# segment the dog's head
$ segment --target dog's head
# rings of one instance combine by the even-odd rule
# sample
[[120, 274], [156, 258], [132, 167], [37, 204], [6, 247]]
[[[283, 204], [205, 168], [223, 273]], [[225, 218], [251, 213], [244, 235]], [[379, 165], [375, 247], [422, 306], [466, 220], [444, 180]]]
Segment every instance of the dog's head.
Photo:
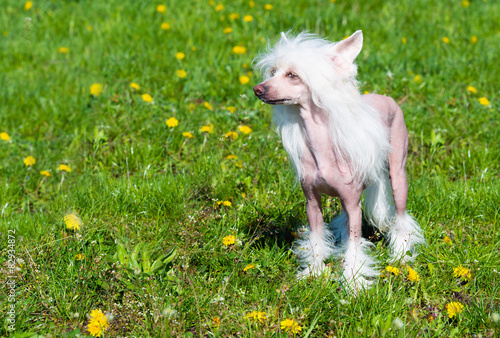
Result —
[[361, 31], [357, 31], [349, 37], [337, 43], [332, 43], [308, 33], [301, 33], [295, 37], [288, 38], [284, 32], [279, 42], [270, 50], [256, 59], [256, 67], [261, 70], [264, 81], [254, 87], [255, 95], [264, 102], [270, 104], [285, 104], [300, 105], [310, 99], [317, 100], [325, 90], [334, 86], [341, 86], [346, 83], [355, 83], [355, 77], [357, 73], [357, 68], [354, 62], [362, 47], [363, 37]]

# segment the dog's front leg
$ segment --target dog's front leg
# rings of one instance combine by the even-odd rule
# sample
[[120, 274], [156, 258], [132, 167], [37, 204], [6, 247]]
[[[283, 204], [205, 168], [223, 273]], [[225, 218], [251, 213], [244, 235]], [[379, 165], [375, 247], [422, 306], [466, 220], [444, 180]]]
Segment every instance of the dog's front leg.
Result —
[[312, 274], [319, 275], [325, 267], [324, 260], [329, 258], [333, 251], [333, 235], [329, 229], [323, 225], [323, 219], [321, 201], [321, 194], [310, 185], [302, 181], [302, 187], [307, 200], [306, 209], [307, 216], [309, 223], [309, 228], [295, 244], [294, 252], [296, 253], [301, 263], [302, 270], [298, 276], [306, 276]]

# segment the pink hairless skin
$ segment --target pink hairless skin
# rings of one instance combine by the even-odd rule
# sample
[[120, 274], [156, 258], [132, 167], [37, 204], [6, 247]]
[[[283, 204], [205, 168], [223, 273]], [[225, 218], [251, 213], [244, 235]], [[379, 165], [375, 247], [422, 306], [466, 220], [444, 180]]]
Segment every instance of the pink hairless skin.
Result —
[[[294, 250], [301, 261], [302, 269], [298, 276], [317, 275], [325, 268], [324, 261], [334, 254], [342, 256], [343, 270], [342, 279], [348, 290], [356, 292], [361, 288], [369, 286], [378, 274], [375, 259], [368, 252], [374, 245], [362, 237], [362, 194], [365, 189], [363, 210], [367, 219], [387, 237], [394, 260], [407, 261], [415, 257], [415, 247], [426, 242], [418, 224], [406, 211], [408, 186], [405, 168], [408, 144], [408, 136], [402, 111], [396, 102], [390, 97], [372, 94], [360, 95], [355, 77], [358, 69], [353, 62], [361, 50], [363, 39], [361, 31], [357, 31], [352, 36], [338, 43], [331, 43], [304, 32], [290, 39], [283, 33], [280, 41], [266, 53], [258, 57], [257, 66], [262, 71], [265, 81], [253, 87], [255, 94], [263, 102], [274, 106], [273, 121], [296, 172], [307, 201], [306, 212], [310, 228], [296, 244]], [[339, 197], [344, 211], [329, 224], [324, 224], [321, 203], [321, 194]]]

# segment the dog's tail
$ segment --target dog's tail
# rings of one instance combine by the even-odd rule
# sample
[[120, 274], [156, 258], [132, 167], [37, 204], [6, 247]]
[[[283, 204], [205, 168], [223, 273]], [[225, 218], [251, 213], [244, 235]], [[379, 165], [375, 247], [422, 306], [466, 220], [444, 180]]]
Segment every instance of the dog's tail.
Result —
[[385, 233], [390, 229], [396, 215], [393, 199], [392, 190], [388, 175], [380, 175], [374, 183], [365, 189], [364, 196], [363, 207], [365, 216], [368, 221], [382, 232]]

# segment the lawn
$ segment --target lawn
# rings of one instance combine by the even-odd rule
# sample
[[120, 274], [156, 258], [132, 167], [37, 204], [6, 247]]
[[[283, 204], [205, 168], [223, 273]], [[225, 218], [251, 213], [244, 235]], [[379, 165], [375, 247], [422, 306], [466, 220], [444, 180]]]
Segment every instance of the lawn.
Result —
[[[2, 278], [0, 336], [35, 337], [120, 336], [124, 337], [269, 336], [349, 337], [353, 336], [490, 337], [500, 335], [500, 121], [499, 105], [500, 5], [495, 0], [431, 1], [258, 0], [212, 1], [3, 1], [0, 17], [0, 264]], [[279, 38], [280, 31], [309, 31], [336, 42], [360, 29], [364, 32], [364, 47], [358, 59], [360, 91], [389, 95], [402, 106], [409, 133], [409, 211], [423, 227], [428, 244], [412, 264], [389, 266], [387, 244], [374, 235], [381, 275], [372, 288], [353, 298], [338, 281], [340, 260], [330, 259], [331, 274], [297, 281], [298, 262], [290, 250], [299, 227], [306, 226], [305, 199], [271, 123], [272, 110], [255, 98], [251, 88], [261, 80], [251, 61]], [[341, 209], [338, 200], [324, 196], [324, 217], [327, 222]]]

